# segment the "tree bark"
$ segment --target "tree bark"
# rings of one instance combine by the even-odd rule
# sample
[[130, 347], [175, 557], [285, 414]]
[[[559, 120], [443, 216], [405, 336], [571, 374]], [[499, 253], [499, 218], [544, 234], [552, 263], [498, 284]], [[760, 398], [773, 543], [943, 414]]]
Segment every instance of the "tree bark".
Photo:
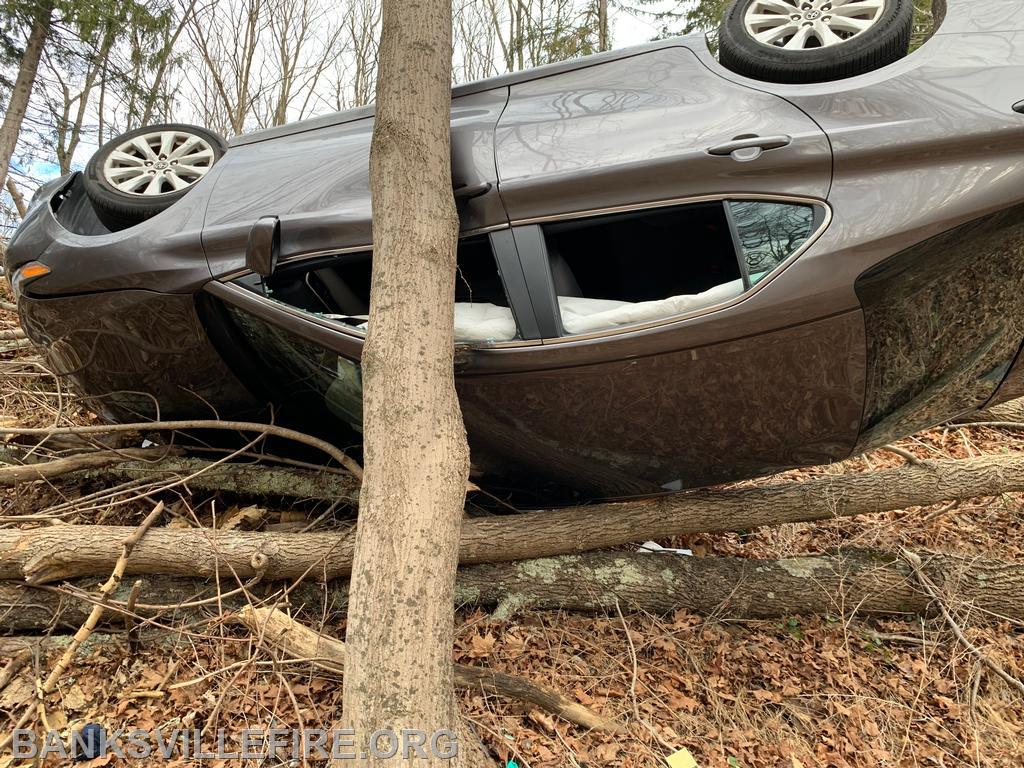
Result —
[[16, 210], [20, 218], [23, 219], [27, 213], [27, 206], [23, 196], [8, 172], [5, 182], [6, 189], [11, 196], [13, 202]]
[[318, 471], [252, 463], [224, 463], [215, 465], [200, 459], [183, 457], [166, 459], [156, 462], [122, 461], [100, 468], [74, 473], [73, 478], [77, 480], [119, 481], [144, 480], [172, 482], [177, 479], [191, 476], [186, 485], [193, 491], [226, 492], [248, 497], [281, 497], [297, 499], [309, 499], [338, 500], [355, 505], [359, 496], [359, 481], [349, 474], [336, 471]]
[[214, 463], [200, 459], [180, 456], [180, 449], [170, 446], [141, 449], [122, 448], [79, 453], [53, 460], [49, 460], [9, 447], [0, 447], [0, 487], [31, 481], [63, 477], [78, 483], [92, 481], [132, 481], [173, 482], [186, 478], [188, 488], [194, 491], [227, 492], [248, 497], [279, 497], [304, 499], [340, 500], [353, 504], [358, 501], [359, 481], [349, 473], [334, 469], [315, 470], [254, 463]]
[[969, 413], [955, 419], [953, 424], [962, 424], [998, 422], [1005, 422], [1024, 423], [1024, 399], [1015, 399], [983, 410]]
[[[524, 610], [565, 610], [587, 613], [637, 610], [659, 615], [682, 609], [693, 613], [740, 619], [769, 619], [794, 615], [881, 615], [934, 613], [934, 600], [922, 587], [906, 562], [893, 553], [846, 549], [838, 553], [771, 560], [605, 552], [510, 563], [476, 565], [459, 568], [455, 600], [462, 606], [498, 607], [495, 618], [506, 619]], [[945, 554], [921, 553], [923, 573], [942, 590], [945, 603], [966, 622], [982, 624], [1003, 619], [1024, 621], [1024, 564]], [[89, 603], [51, 588], [39, 588], [12, 581], [0, 581], [0, 629], [4, 633], [23, 633], [79, 625], [91, 608]], [[136, 609], [141, 616], [160, 616], [162, 622], [215, 616], [218, 609], [241, 610], [253, 600], [253, 595], [231, 594], [213, 602], [215, 583], [199, 579], [155, 576], [144, 579]], [[288, 608], [294, 613], [305, 613], [330, 620], [343, 618], [348, 593], [345, 581], [336, 581], [326, 586], [308, 581], [288, 588]], [[120, 626], [118, 615], [128, 597], [129, 585], [125, 583], [107, 604], [111, 622]], [[86, 594], [96, 587], [94, 581], [84, 580], [72, 584]], [[237, 584], [226, 579], [221, 586], [222, 594], [237, 589]]]
[[151, 458], [158, 459], [167, 455], [169, 449], [135, 448], [128, 448], [116, 450], [105, 450], [83, 453], [47, 461], [0, 465], [0, 488], [25, 482], [51, 479], [79, 471], [92, 470], [135, 459], [145, 460]]
[[[462, 732], [454, 696], [452, 658], [454, 585], [469, 463], [466, 437], [454, 384], [454, 290], [458, 221], [452, 191], [450, 147], [451, 0], [383, 0], [375, 120], [369, 159], [374, 245], [368, 333], [362, 359], [364, 382], [364, 473], [355, 543], [347, 634], [349, 653], [343, 688], [343, 717], [360, 750], [370, 751], [368, 736], [378, 729]], [[487, 764], [474, 739], [460, 738], [457, 758], [368, 758], [362, 765], [474, 766]]]
[[[751, 529], [766, 525], [819, 520], [1024, 491], [1024, 455], [1011, 454], [970, 459], [932, 461], [869, 473], [819, 477], [812, 480], [757, 487], [697, 491], [638, 502], [601, 505], [465, 520], [458, 555], [463, 564], [524, 560], [602, 549], [647, 539], [662, 539], [677, 535]], [[134, 551], [128, 574], [211, 575], [219, 569], [248, 579], [260, 572], [267, 579], [294, 579], [309, 574], [323, 580], [349, 575], [353, 561], [353, 541], [349, 533], [280, 534], [236, 531], [152, 529]], [[131, 529], [111, 526], [55, 526], [32, 530], [0, 530], [0, 578], [26, 578], [31, 584], [109, 572], [119, 553], [117, 544]], [[404, 522], [391, 521], [397, 532], [409, 530]], [[401, 547], [411, 547], [418, 542], [403, 541]]]
[[44, 46], [50, 31], [53, 4], [52, 0], [44, 0], [38, 4], [31, 29], [20, 64], [14, 87], [11, 93], [0, 131], [0, 188], [6, 185], [8, 168], [14, 154], [35, 81]]

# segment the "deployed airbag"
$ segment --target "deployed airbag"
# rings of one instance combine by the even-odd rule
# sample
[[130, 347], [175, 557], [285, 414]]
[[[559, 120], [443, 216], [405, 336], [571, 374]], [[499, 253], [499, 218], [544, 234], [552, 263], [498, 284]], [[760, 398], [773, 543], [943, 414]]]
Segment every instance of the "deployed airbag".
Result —
[[[562, 296], [558, 297], [563, 327], [567, 334], [576, 335], [665, 319], [723, 303], [742, 294], [744, 289], [742, 280], [736, 280], [712, 288], [699, 294], [675, 296], [660, 300], [641, 302], [634, 302]], [[514, 340], [517, 335], [516, 323], [510, 308], [483, 302], [467, 303], [458, 301], [455, 305], [455, 339], [459, 342], [501, 342]], [[367, 324], [363, 323], [358, 328], [365, 330]]]

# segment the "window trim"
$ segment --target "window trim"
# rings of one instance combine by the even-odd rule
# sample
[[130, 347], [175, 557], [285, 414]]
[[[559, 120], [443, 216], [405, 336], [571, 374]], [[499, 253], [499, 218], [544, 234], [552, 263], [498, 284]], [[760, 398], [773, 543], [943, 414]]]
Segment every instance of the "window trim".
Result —
[[[815, 212], [813, 231], [804, 243], [758, 282], [733, 299], [701, 309], [652, 321], [616, 327], [584, 334], [543, 337], [542, 344], [548, 346], [607, 338], [674, 324], [715, 313], [731, 307], [754, 296], [811, 247], [831, 224], [834, 212], [826, 200], [807, 196], [748, 193], [723, 193], [661, 200], [652, 202], [626, 205], [520, 220], [513, 223], [513, 233], [518, 228], [578, 219], [595, 218], [610, 215], [712, 202], [721, 202], [732, 231], [734, 227], [728, 201], [785, 203], [811, 206]], [[742, 254], [735, 233], [731, 231], [735, 256], [745, 283], [749, 280], [743, 264]], [[543, 300], [544, 296], [535, 296], [534, 301]], [[496, 344], [490, 348], [499, 348], [502, 344]], [[548, 281], [552, 280], [548, 267]]]
[[[814, 245], [833, 221], [833, 209], [826, 200], [809, 196], [756, 193], [717, 193], [677, 198], [670, 198], [641, 203], [584, 210], [523, 219], [479, 230], [460, 232], [459, 239], [502, 231], [509, 232], [514, 239], [516, 229], [533, 225], [709, 202], [722, 202], [728, 216], [727, 201], [761, 201], [810, 205], [815, 208], [815, 229], [804, 244], [750, 289], [731, 300], [692, 312], [668, 317], [661, 320], [618, 327], [586, 334], [530, 338], [484, 345], [464, 345], [481, 352], [536, 346], [548, 346], [587, 341], [622, 335], [687, 321], [729, 308], [753, 296], [774, 280], [779, 274]], [[233, 280], [252, 274], [251, 270], [243, 269], [217, 277], [207, 285], [207, 290], [220, 298], [260, 310], [259, 315], [272, 323], [276, 317], [278, 326], [295, 329], [296, 321], [316, 329], [318, 337], [323, 338], [326, 330], [341, 335], [345, 342], [342, 346], [351, 351], [354, 344], [361, 348], [366, 335], [330, 320], [318, 318], [254, 293], [234, 284]], [[371, 250], [371, 244], [297, 254], [287, 259], [288, 264], [307, 259]], [[535, 302], [546, 300], [528, 287], [531, 306], [522, 305], [523, 318], [513, 309], [520, 331], [524, 334], [522, 322], [537, 322]], [[492, 237], [492, 247], [498, 260], [497, 240], [507, 247], [507, 240]], [[741, 255], [737, 249], [736, 256], [743, 271]], [[499, 263], [499, 271], [508, 264]], [[515, 300], [509, 295], [510, 306]], [[548, 281], [552, 280], [548, 266]], [[506, 281], [506, 295], [510, 291]]]

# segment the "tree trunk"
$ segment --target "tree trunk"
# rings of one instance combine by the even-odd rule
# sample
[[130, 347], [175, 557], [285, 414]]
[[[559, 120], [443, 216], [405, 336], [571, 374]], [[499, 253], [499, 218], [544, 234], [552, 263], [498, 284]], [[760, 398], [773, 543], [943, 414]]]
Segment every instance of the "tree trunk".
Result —
[[[506, 619], [524, 610], [563, 610], [600, 613], [637, 610], [660, 615], [679, 610], [738, 619], [768, 619], [794, 615], [861, 615], [926, 614], [934, 611], [933, 599], [921, 588], [905, 561], [891, 553], [847, 549], [833, 555], [802, 556], [778, 560], [604, 552], [528, 561], [463, 567], [458, 572], [456, 602], [463, 606], [498, 607], [494, 618]], [[922, 572], [941, 589], [948, 607], [971, 606], [962, 618], [972, 623], [1024, 619], [1024, 564], [953, 555], [922, 553]], [[271, 584], [261, 584], [247, 595], [230, 593], [238, 586], [225, 578], [217, 600], [215, 584], [198, 578], [145, 577], [136, 606], [137, 613], [147, 617], [159, 615], [163, 624], [182, 619], [216, 618], [217, 610], [240, 610], [252, 602], [252, 594], [272, 596]], [[48, 631], [54, 627], [78, 627], [91, 608], [90, 603], [48, 588], [39, 588], [12, 581], [0, 581], [0, 629], [4, 634]], [[293, 613], [341, 620], [347, 600], [347, 583], [338, 580], [327, 586], [308, 581], [288, 587], [288, 609]], [[125, 581], [108, 606], [108, 620], [118, 626], [123, 621], [119, 614], [131, 589]], [[86, 579], [71, 585], [89, 595], [96, 581]]]
[[[460, 562], [468, 564], [532, 559], [607, 548], [632, 542], [689, 534], [753, 529], [760, 526], [819, 520], [1024, 491], [1024, 455], [1011, 454], [970, 459], [932, 461], [869, 473], [825, 477], [766, 486], [700, 491], [649, 500], [484, 518], [469, 518], [463, 523], [459, 552]], [[179, 530], [152, 528], [134, 550], [128, 574], [213, 575], [218, 569], [247, 579], [261, 572], [266, 579], [295, 579], [311, 573], [321, 580], [346, 576], [353, 568], [353, 538], [347, 533], [282, 534], [201, 529]], [[109, 573], [119, 553], [118, 544], [132, 529], [112, 526], [53, 526], [34, 530], [0, 529], [0, 578], [24, 578], [33, 583]], [[396, 542], [396, 553], [418, 545], [418, 540]], [[408, 530], [405, 518], [390, 520], [397, 532]], [[394, 493], [403, 494], [403, 487], [395, 486]]]
[[38, 6], [20, 65], [18, 75], [7, 106], [0, 131], [0, 187], [5, 186], [9, 166], [15, 151], [23, 120], [25, 116], [45, 43], [50, 31], [53, 0], [44, 0]]
[[23, 196], [14, 181], [8, 173], [5, 183], [6, 188], [11, 197], [17, 212], [20, 218], [23, 220], [27, 212], [27, 206]]
[[[370, 156], [374, 251], [368, 332], [363, 354], [365, 463], [355, 544], [347, 634], [348, 662], [344, 678], [343, 719], [354, 731], [357, 748], [370, 751], [369, 735], [378, 729], [462, 732], [454, 696], [452, 659], [454, 586], [468, 467], [468, 448], [454, 385], [454, 288], [458, 223], [452, 192], [450, 149], [451, 0], [384, 0], [374, 128]], [[405, 764], [452, 767], [485, 764], [479, 746], [463, 737], [454, 761], [434, 756], [426, 760], [368, 757], [364, 765]]]

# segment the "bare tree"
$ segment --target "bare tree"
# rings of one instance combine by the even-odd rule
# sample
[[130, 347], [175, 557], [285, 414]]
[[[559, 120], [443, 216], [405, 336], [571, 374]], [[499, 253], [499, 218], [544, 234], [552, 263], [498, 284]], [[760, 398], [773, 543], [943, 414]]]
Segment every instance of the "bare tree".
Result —
[[[453, 604], [459, 542], [469, 465], [468, 446], [454, 384], [454, 289], [458, 221], [452, 193], [450, 165], [450, 101], [452, 17], [450, 0], [384, 0], [370, 171], [374, 227], [374, 253], [368, 335], [363, 355], [365, 472], [360, 497], [347, 632], [348, 658], [344, 682], [343, 714], [361, 749], [370, 750], [369, 735], [380, 729], [461, 732], [453, 685]], [[485, 764], [479, 745], [463, 739], [456, 759], [392, 760], [370, 757], [365, 764], [404, 764], [458, 766]]]
[[339, 110], [365, 105], [372, 99], [377, 72], [378, 43], [381, 19], [381, 6], [378, 0], [353, 0], [345, 8], [343, 18], [345, 41], [344, 55], [336, 57], [332, 83], [332, 106]]
[[[87, 45], [85, 52], [61, 48], [47, 54], [45, 58], [51, 81], [57, 86], [43, 91], [43, 99], [51, 116], [55, 138], [55, 151], [61, 175], [70, 172], [74, 154], [81, 141], [91, 95], [108, 62], [116, 36], [115, 25], [121, 20], [111, 20], [100, 32], [97, 46]], [[76, 72], [79, 61], [83, 66]]]
[[9, 99], [0, 130], [0, 187], [5, 186], [9, 166], [19, 139], [22, 123], [26, 114], [46, 40], [50, 32], [54, 6], [52, 0], [44, 0], [36, 5], [31, 17], [31, 27], [21, 60], [17, 77]]
[[270, 26], [270, 0], [215, 0], [192, 14], [186, 27], [188, 35], [196, 50], [194, 85], [201, 119], [206, 126], [225, 134], [237, 134], [243, 132], [247, 121], [266, 87], [261, 78], [258, 56], [263, 38]]

